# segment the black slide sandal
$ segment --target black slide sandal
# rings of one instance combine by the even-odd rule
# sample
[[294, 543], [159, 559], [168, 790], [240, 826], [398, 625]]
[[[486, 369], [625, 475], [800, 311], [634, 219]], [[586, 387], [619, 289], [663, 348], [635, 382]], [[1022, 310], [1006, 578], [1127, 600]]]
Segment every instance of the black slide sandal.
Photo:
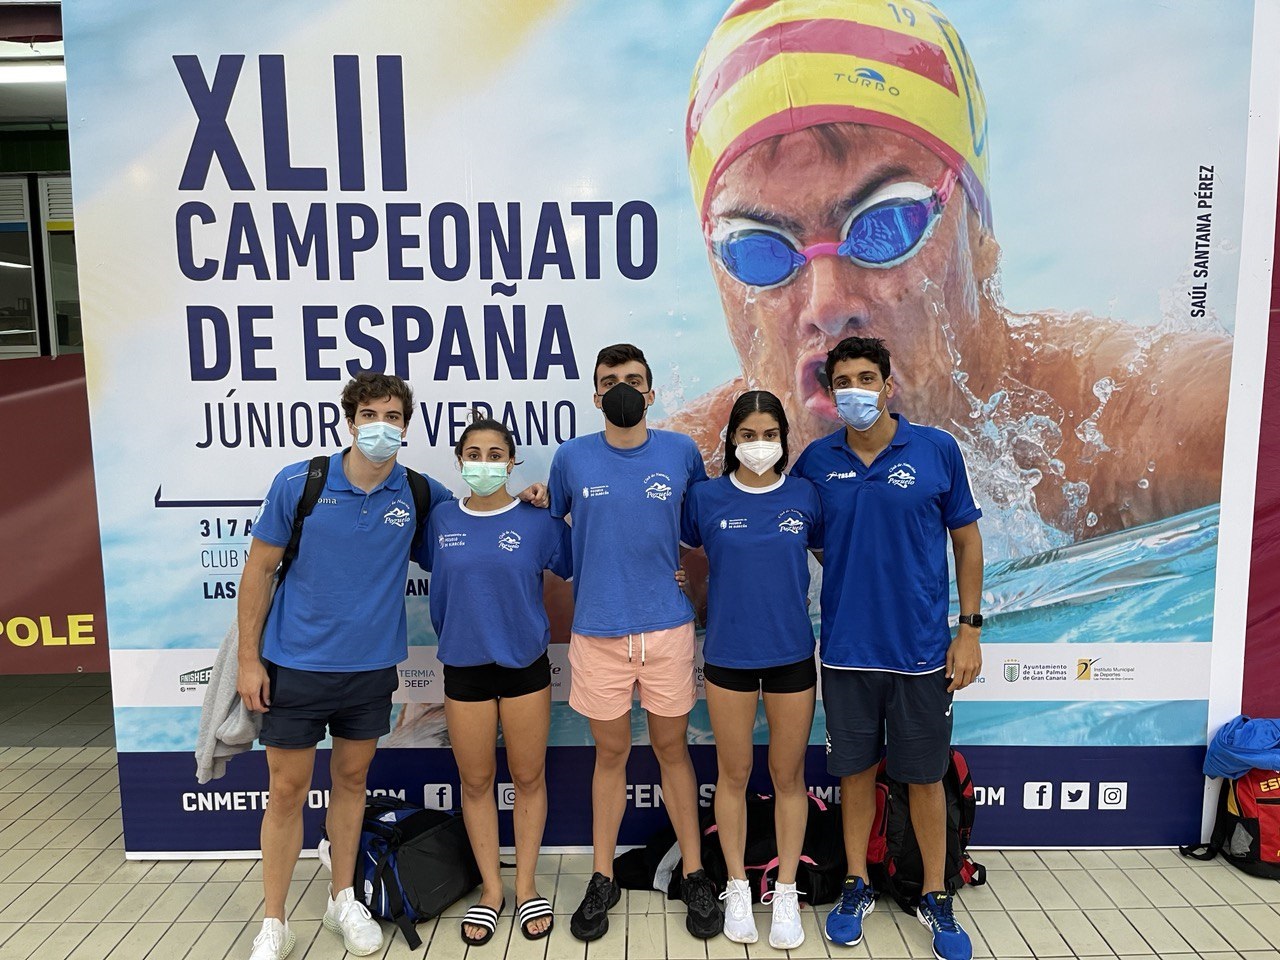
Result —
[[[461, 922], [460, 933], [461, 939], [469, 946], [482, 946], [491, 940], [496, 930], [499, 913], [505, 909], [505, 897], [498, 910], [478, 903], [468, 909]], [[464, 928], [467, 924], [484, 928], [486, 932], [482, 937], [473, 939], [467, 936]]]
[[[554, 918], [551, 904], [543, 897], [534, 897], [517, 906], [516, 911], [517, 922], [522, 933], [525, 938], [532, 941], [544, 938], [550, 934], [554, 926]], [[552, 921], [545, 929], [537, 933], [530, 933], [529, 924], [543, 917], [549, 917]]]

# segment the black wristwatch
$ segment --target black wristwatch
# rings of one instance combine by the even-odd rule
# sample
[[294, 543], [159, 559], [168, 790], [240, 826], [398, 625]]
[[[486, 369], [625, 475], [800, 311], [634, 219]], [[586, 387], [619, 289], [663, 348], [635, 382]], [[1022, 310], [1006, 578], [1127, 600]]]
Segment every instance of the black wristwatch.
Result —
[[958, 622], [976, 628], [981, 628], [985, 619], [982, 614], [966, 614], [958, 616]]

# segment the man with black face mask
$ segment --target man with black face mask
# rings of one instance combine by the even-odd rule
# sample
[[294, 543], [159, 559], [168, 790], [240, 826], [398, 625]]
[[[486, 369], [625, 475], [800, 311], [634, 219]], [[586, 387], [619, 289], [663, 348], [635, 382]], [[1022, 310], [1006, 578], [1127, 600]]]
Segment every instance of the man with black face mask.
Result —
[[575, 611], [570, 647], [572, 677], [569, 705], [589, 719], [596, 752], [592, 792], [594, 871], [583, 900], [571, 921], [571, 931], [579, 940], [594, 941], [608, 932], [608, 911], [621, 897], [612, 866], [618, 832], [626, 804], [626, 766], [631, 744], [631, 709], [634, 688], [639, 687], [641, 706], [647, 711], [650, 740], [661, 770], [663, 795], [680, 846], [685, 873], [681, 891], [688, 908], [687, 927], [692, 935], [706, 939], [721, 933], [723, 920], [714, 885], [701, 868], [696, 782], [687, 747], [688, 715], [696, 700], [693, 608], [672, 577], [679, 562], [679, 521], [687, 487], [706, 478], [704, 463], [694, 441], [682, 434], [647, 428], [646, 413], [654, 398], [651, 370], [641, 351], [628, 343], [601, 349], [594, 368], [595, 402], [607, 420], [603, 432], [574, 438], [557, 449], [549, 479], [552, 515], [571, 516]]

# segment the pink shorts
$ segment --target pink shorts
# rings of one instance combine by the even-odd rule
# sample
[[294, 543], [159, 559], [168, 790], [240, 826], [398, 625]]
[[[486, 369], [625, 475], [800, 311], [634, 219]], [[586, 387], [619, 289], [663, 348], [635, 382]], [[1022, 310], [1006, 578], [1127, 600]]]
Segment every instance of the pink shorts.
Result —
[[692, 622], [672, 628], [615, 637], [597, 637], [571, 633], [569, 653], [571, 671], [570, 706], [592, 720], [607, 721], [616, 719], [630, 712], [635, 686], [639, 686], [641, 706], [651, 713], [668, 718], [687, 715], [696, 702], [695, 666], [695, 630]]

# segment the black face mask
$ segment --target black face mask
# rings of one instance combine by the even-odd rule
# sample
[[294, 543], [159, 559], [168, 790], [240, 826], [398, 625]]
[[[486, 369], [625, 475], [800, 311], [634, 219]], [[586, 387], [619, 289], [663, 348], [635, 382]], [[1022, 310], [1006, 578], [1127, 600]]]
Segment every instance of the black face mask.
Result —
[[626, 383], [618, 383], [601, 395], [601, 408], [608, 421], [619, 428], [629, 428], [638, 424], [644, 419], [647, 406], [644, 395], [633, 387]]

